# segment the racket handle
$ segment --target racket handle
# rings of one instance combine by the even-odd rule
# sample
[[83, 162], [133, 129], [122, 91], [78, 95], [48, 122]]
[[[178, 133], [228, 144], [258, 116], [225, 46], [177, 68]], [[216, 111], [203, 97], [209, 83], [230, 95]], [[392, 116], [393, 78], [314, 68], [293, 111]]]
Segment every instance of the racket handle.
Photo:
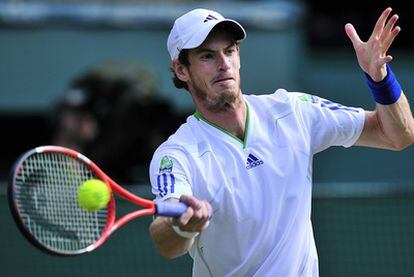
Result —
[[188, 206], [188, 205], [182, 202], [172, 203], [174, 202], [161, 202], [156, 204], [156, 213], [161, 216], [174, 217], [180, 217], [187, 210]]

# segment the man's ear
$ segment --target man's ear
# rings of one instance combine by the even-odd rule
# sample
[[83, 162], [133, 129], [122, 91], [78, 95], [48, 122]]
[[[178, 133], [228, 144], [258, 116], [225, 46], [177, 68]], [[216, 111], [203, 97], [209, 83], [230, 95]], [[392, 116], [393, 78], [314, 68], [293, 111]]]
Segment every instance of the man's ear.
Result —
[[177, 60], [174, 60], [172, 64], [172, 67], [176, 75], [181, 81], [186, 82], [187, 82], [189, 78], [188, 74], [188, 70], [186, 66], [185, 66]]

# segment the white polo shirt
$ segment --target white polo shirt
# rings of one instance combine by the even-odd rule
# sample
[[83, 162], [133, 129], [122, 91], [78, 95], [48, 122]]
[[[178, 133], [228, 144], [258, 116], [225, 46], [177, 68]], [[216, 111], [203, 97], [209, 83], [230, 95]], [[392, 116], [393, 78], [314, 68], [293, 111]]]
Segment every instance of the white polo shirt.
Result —
[[333, 145], [352, 146], [358, 138], [363, 128], [365, 115], [363, 109], [346, 107], [318, 97], [300, 93], [293, 93], [280, 89], [270, 95], [244, 95], [248, 110], [245, 141], [241, 140], [196, 114], [188, 117], [187, 121], [164, 143], [155, 152], [150, 167], [152, 190], [156, 197], [155, 201], [162, 201], [171, 197], [179, 198], [184, 193], [209, 201], [213, 209], [213, 216], [208, 228], [198, 236], [190, 252], [194, 260], [193, 276], [318, 276], [318, 261], [311, 223], [312, 169], [313, 155]]

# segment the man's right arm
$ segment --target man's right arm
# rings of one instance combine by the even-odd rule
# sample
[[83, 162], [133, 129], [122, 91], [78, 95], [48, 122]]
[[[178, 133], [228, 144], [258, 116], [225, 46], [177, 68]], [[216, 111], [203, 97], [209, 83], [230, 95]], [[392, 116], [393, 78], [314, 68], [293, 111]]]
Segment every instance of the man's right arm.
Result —
[[[210, 204], [204, 200], [200, 200], [192, 196], [182, 195], [179, 201], [186, 203], [189, 207], [185, 213], [178, 218], [174, 219], [165, 217], [156, 217], [150, 226], [150, 234], [158, 250], [162, 256], [168, 259], [172, 259], [178, 257], [187, 253], [193, 244], [196, 234], [203, 231], [208, 227], [212, 211]], [[194, 232], [194, 236], [190, 238], [185, 237], [179, 234], [173, 229], [173, 225], [180, 229], [183, 232], [187, 232], [187, 236]], [[177, 201], [179, 199], [171, 198], [165, 201]]]
[[171, 259], [181, 256], [188, 252], [194, 242], [194, 238], [190, 239], [185, 238], [178, 235], [172, 228], [172, 219], [165, 217], [157, 217], [150, 226], [150, 232], [153, 240], [159, 252], [164, 258]]

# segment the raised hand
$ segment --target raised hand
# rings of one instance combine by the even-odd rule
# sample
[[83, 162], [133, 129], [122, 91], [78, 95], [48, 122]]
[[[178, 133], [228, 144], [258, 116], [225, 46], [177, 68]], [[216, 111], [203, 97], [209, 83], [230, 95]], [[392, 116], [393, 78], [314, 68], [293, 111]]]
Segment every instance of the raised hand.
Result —
[[348, 22], [345, 26], [345, 30], [352, 43], [355, 50], [358, 62], [363, 71], [367, 73], [374, 81], [378, 82], [384, 79], [387, 73], [385, 65], [393, 59], [392, 56], [387, 54], [388, 50], [396, 37], [402, 29], [398, 26], [394, 26], [398, 19], [398, 15], [395, 14], [389, 18], [392, 9], [389, 7], [383, 11], [381, 15], [377, 21], [373, 31], [369, 39], [365, 42], [361, 40], [352, 24]]

